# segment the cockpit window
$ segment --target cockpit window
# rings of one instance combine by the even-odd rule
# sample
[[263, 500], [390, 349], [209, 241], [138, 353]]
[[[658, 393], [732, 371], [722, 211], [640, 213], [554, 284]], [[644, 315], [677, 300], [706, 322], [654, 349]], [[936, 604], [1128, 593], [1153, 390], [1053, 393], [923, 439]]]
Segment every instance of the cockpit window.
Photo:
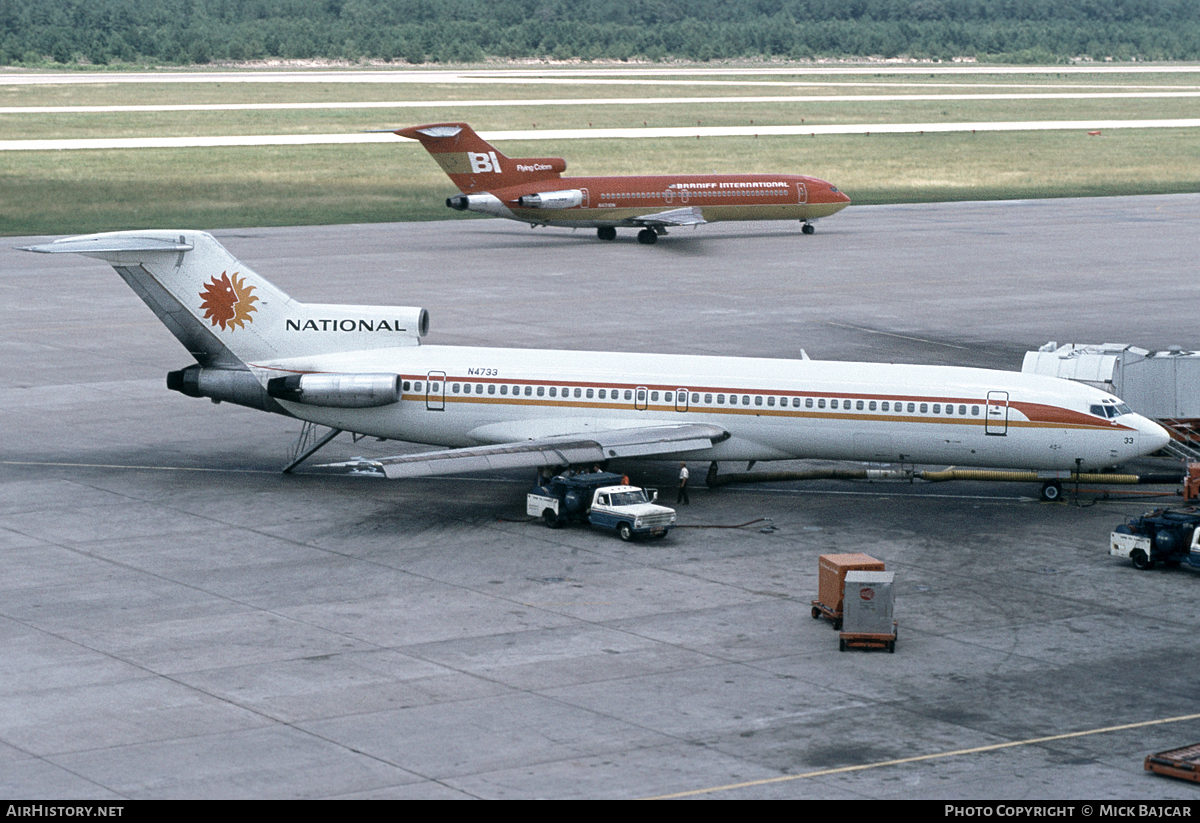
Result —
[[1091, 404], [1089, 411], [1094, 415], [1108, 419], [1112, 419], [1119, 416], [1132, 413], [1132, 411], [1128, 405], [1124, 403]]

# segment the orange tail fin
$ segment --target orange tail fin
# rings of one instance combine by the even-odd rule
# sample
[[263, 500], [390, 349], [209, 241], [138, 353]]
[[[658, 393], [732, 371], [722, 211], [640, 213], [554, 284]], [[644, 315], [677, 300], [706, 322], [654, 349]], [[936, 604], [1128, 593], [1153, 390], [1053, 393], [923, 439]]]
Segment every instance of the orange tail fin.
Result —
[[462, 193], [468, 194], [490, 191], [520, 184], [560, 178], [567, 164], [562, 158], [540, 158], [510, 159], [484, 140], [466, 123], [446, 123], [410, 127], [395, 131], [397, 135], [419, 141], [438, 163]]

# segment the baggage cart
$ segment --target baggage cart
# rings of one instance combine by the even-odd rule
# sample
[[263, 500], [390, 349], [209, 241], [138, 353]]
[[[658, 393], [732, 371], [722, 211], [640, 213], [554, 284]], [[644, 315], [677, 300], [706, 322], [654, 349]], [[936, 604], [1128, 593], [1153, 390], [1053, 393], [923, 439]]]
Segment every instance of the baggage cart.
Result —
[[846, 574], [852, 571], [884, 571], [884, 562], [863, 553], [848, 553], [824, 555], [819, 556], [819, 576], [818, 599], [811, 601], [813, 619], [824, 617], [832, 621], [834, 630], [842, 629], [843, 611], [843, 594]]
[[1200, 742], [1182, 748], [1161, 752], [1147, 756], [1144, 762], [1144, 769], [1155, 773], [1200, 783]]

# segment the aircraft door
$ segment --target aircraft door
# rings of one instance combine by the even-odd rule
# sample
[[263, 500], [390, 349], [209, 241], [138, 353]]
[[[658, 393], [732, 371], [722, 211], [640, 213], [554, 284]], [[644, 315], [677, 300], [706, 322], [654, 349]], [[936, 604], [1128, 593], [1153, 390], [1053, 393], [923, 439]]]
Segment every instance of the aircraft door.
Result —
[[1007, 392], [1001, 391], [989, 391], [987, 397], [985, 424], [985, 434], [989, 435], [1004, 436], [1007, 432], [1009, 397]]
[[646, 410], [648, 407], [648, 389], [645, 387], [637, 387], [634, 392], [634, 406], [636, 410]]
[[807, 190], [806, 185], [802, 182], [797, 182], [796, 186], [797, 188], [797, 202], [800, 204], [807, 204]]
[[688, 411], [688, 389], [684, 388], [678, 388], [675, 393], [675, 409], [679, 412], [684, 412]]
[[444, 391], [446, 376], [445, 372], [437, 371], [432, 371], [427, 374], [426, 397], [426, 404], [427, 410], [443, 411], [445, 407]]
[[581, 188], [580, 190], [582, 194], [582, 201], [580, 207], [581, 208], [585, 209], [589, 208], [589, 192], [587, 188]]

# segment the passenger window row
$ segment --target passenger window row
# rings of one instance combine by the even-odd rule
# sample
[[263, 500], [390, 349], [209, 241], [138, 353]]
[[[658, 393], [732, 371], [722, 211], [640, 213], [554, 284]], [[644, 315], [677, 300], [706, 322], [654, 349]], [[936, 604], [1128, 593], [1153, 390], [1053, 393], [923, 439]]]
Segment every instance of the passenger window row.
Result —
[[[638, 389], [636, 400], [640, 403], [669, 402], [678, 406], [689, 402], [693, 406], [707, 406], [732, 406], [875, 412], [974, 417], [981, 416], [981, 407], [977, 405], [899, 401], [786, 396], [757, 394], [691, 393], [678, 397], [676, 392]], [[450, 394], [563, 398], [568, 399], [595, 399], [616, 402], [634, 400], [634, 390], [485, 383], [455, 383], [449, 384]], [[422, 392], [422, 381], [403, 381], [404, 391]]]
[[[690, 198], [750, 196], [786, 196], [789, 192], [785, 189], [749, 189], [717, 190], [698, 189], [676, 190], [670, 190], [671, 196], [678, 196], [685, 192]], [[664, 197], [664, 191], [656, 192], [617, 192], [600, 195], [601, 200], [660, 198]]]

